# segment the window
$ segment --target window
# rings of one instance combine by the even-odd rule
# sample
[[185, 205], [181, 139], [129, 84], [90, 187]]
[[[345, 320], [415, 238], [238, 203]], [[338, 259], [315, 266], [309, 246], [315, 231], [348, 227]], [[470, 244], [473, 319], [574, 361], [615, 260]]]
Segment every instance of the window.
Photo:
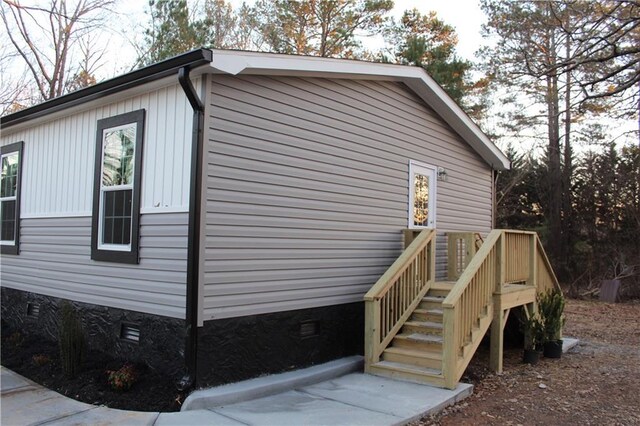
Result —
[[1, 169], [0, 184], [0, 242], [3, 254], [18, 254], [19, 245], [20, 205], [21, 164], [22, 156], [23, 142], [20, 142], [1, 147], [0, 162]]
[[143, 138], [145, 110], [139, 110], [133, 112], [97, 121], [97, 135], [92, 232], [92, 259], [126, 263], [138, 263], [138, 233], [142, 144]]
[[426, 164], [411, 161], [409, 164], [409, 228], [435, 228], [436, 224], [436, 192], [437, 168]]

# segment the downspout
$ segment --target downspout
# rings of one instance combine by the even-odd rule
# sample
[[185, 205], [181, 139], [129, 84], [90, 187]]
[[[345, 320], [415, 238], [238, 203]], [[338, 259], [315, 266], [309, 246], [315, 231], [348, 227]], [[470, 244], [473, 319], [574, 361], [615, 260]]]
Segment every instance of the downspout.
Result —
[[204, 106], [197, 94], [189, 77], [190, 67], [184, 66], [178, 71], [178, 80], [193, 110], [190, 189], [189, 197], [187, 271], [186, 282], [186, 334], [184, 355], [185, 359], [185, 374], [177, 384], [179, 391], [185, 391], [195, 386], [197, 363], [198, 297], [199, 256], [200, 238], [200, 220], [202, 179], [201, 168], [203, 153], [204, 116]]

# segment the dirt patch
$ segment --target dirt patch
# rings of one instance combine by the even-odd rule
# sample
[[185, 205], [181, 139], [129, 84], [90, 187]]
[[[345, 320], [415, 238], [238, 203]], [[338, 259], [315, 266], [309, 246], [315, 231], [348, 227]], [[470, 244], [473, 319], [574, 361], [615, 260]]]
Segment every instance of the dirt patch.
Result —
[[126, 362], [114, 359], [98, 351], [92, 351], [87, 354], [80, 373], [74, 378], [67, 378], [61, 368], [57, 344], [42, 339], [26, 338], [15, 332], [3, 329], [1, 353], [2, 365], [17, 373], [61, 394], [83, 402], [120, 409], [140, 411], [179, 411], [183, 396], [176, 391], [175, 384], [166, 377], [142, 364], [135, 364], [134, 367], [138, 377], [134, 385], [127, 391], [115, 391], [108, 384], [107, 371], [119, 369]]
[[543, 359], [535, 366], [521, 364], [522, 349], [514, 348], [505, 350], [504, 373], [498, 376], [488, 370], [488, 348], [483, 348], [476, 354], [465, 375], [475, 387], [472, 396], [437, 415], [424, 418], [411, 425], [541, 425], [564, 424], [597, 425], [625, 425], [640, 424], [640, 307], [640, 303], [609, 304], [596, 301], [584, 301], [568, 300], [566, 310], [567, 321], [564, 334], [581, 339], [579, 345], [559, 360]]

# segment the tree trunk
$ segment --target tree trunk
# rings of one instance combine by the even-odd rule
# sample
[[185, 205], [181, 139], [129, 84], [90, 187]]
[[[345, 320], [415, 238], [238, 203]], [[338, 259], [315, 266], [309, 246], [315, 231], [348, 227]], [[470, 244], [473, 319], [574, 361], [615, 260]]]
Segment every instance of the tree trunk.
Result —
[[[571, 89], [572, 81], [570, 71], [566, 71], [565, 103], [564, 120], [564, 152], [562, 176], [562, 199], [561, 226], [562, 230], [561, 247], [561, 259], [564, 259], [565, 264], [569, 264], [572, 257], [571, 248], [573, 244], [573, 211], [572, 194], [573, 154], [571, 144]], [[571, 54], [571, 38], [567, 36], [565, 40], [565, 54], [568, 59]]]
[[[548, 211], [549, 235], [548, 242], [551, 258], [556, 261], [555, 270], [560, 271], [560, 261], [562, 253], [562, 217], [561, 213], [562, 201], [562, 176], [560, 158], [559, 112], [558, 75], [551, 71], [546, 78], [547, 90], [546, 97], [548, 120], [548, 166], [549, 170], [548, 177]], [[548, 48], [547, 53], [548, 69], [553, 70], [556, 62], [556, 46], [554, 30], [549, 28], [547, 35]]]

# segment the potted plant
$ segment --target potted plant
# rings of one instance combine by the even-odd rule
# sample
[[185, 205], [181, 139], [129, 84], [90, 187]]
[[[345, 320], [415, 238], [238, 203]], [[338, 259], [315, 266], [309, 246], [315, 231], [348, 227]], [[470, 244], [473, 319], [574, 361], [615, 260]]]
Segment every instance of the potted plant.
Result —
[[562, 329], [565, 322], [565, 318], [563, 314], [565, 304], [565, 300], [561, 291], [557, 289], [552, 289], [538, 296], [538, 311], [544, 327], [544, 335], [545, 339], [544, 348], [544, 356], [550, 358], [561, 358], [563, 342], [561, 338]]
[[544, 326], [542, 321], [538, 314], [535, 313], [528, 316], [524, 316], [522, 319], [522, 327], [524, 334], [524, 349], [523, 362], [534, 365], [538, 362], [545, 340]]

